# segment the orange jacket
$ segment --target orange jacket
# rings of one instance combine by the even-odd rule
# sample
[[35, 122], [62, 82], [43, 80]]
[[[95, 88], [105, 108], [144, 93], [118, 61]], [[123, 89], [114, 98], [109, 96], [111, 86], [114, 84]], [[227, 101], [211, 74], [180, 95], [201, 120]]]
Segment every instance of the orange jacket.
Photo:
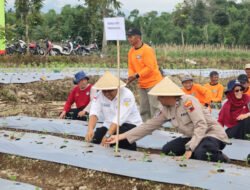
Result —
[[243, 93], [246, 94], [249, 96], [250, 96], [250, 86], [247, 91]]
[[223, 85], [222, 85], [219, 83], [215, 85], [210, 85], [212, 84], [208, 83], [203, 86], [207, 88], [210, 90], [211, 94], [211, 98], [212, 102], [221, 102], [223, 97], [224, 89]]
[[211, 94], [209, 90], [210, 89], [208, 89], [204, 87], [199, 84], [196, 84], [194, 83], [191, 89], [192, 90], [187, 90], [184, 88], [181, 89], [183, 90], [185, 94], [187, 94], [191, 95], [195, 97], [199, 100], [202, 105], [208, 104], [209, 106], [211, 103]]
[[155, 85], [162, 80], [162, 76], [159, 70], [158, 64], [157, 63], [156, 56], [154, 51], [151, 47], [146, 44], [143, 44], [142, 48], [136, 49], [133, 46], [130, 50], [128, 54], [128, 75], [131, 76], [137, 73], [139, 74], [139, 80], [138, 78], [139, 87], [145, 89], [153, 87]]

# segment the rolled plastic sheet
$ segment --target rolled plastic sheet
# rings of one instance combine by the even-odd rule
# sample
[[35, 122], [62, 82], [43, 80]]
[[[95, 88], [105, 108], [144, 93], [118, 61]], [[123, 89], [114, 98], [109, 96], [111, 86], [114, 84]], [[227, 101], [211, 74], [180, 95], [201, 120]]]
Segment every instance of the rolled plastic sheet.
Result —
[[228, 189], [248, 189], [250, 185], [250, 168], [220, 163], [212, 163], [194, 160], [187, 160], [177, 161], [170, 157], [157, 155], [153, 154], [149, 155], [144, 153], [134, 151], [122, 150], [115, 157], [113, 148], [105, 148], [101, 146], [89, 144], [81, 141], [65, 139], [63, 138], [46, 135], [26, 133], [15, 133], [7, 131], [0, 131], [0, 152], [8, 154], [12, 154], [26, 157], [36, 159], [59, 163], [104, 172], [137, 178], [147, 180], [175, 184], [180, 184], [189, 186], [215, 190]]
[[0, 177], [0, 189], [3, 190], [42, 190], [41, 188], [31, 185], [25, 183], [21, 183], [16, 181], [12, 181], [4, 179], [1, 179]]
[[67, 77], [63, 74], [59, 73], [31, 73], [25, 72], [27, 73], [0, 73], [0, 83], [7, 84], [15, 83], [15, 84], [32, 83], [30, 82], [45, 81], [57, 80], [61, 80]]
[[[19, 129], [34, 131], [47, 132], [53, 133], [62, 134], [66, 136], [68, 135], [84, 137], [87, 132], [87, 122], [74, 120], [49, 119], [41, 118], [30, 117], [20, 116], [13, 117], [5, 117], [0, 118], [0, 127], [4, 128]], [[161, 150], [163, 146], [168, 142], [178, 137], [183, 136], [178, 133], [160, 130], [155, 130], [152, 134], [145, 137], [137, 141], [137, 146], [143, 148], [149, 148], [159, 150]], [[232, 145], [227, 145], [223, 151], [230, 159], [240, 160], [244, 161], [250, 152], [250, 141], [243, 140], [231, 139]], [[103, 125], [99, 122], [96, 127], [100, 127]]]
[[[21, 83], [19, 84], [34, 82], [44, 80], [44, 81], [55, 80], [60, 80], [69, 77], [73, 78], [74, 74], [80, 70], [84, 70], [89, 76], [101, 76], [107, 71], [109, 71], [115, 75], [117, 75], [117, 70], [112, 68], [69, 68], [62, 70], [58, 71], [54, 71], [43, 69], [45, 68], [37, 69], [24, 69], [21, 68], [17, 69], [1, 69], [0, 74], [0, 83], [6, 84], [15, 83]], [[216, 69], [200, 69], [202, 70], [196, 69], [163, 69], [164, 75], [170, 76], [168, 75], [187, 74], [191, 74], [197, 76], [208, 77], [210, 72]], [[245, 72], [242, 70], [219, 70], [215, 70], [219, 72], [220, 78], [236, 77], [240, 74], [242, 74]], [[123, 79], [127, 78], [127, 69], [121, 69], [120, 74], [121, 78]]]

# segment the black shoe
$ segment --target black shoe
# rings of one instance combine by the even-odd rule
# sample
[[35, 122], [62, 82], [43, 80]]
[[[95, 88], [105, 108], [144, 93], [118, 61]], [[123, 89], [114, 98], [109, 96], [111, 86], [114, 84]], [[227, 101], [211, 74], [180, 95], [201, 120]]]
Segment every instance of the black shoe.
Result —
[[222, 158], [223, 158], [222, 162], [229, 163], [231, 162], [230, 158], [228, 156], [223, 153], [222, 154]]
[[248, 154], [247, 159], [247, 164], [250, 164], [250, 154]]

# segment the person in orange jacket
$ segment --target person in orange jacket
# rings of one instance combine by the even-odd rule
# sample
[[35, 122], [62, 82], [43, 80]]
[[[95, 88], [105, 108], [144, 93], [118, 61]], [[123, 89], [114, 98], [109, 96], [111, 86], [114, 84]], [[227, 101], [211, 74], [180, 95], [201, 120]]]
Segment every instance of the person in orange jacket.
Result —
[[215, 108], [219, 109], [221, 108], [221, 104], [224, 92], [224, 88], [223, 85], [218, 82], [219, 78], [219, 73], [216, 71], [211, 71], [209, 77], [210, 75], [210, 83], [207, 83], [203, 86], [210, 90], [211, 94], [211, 108]]
[[155, 53], [153, 49], [148, 45], [142, 42], [141, 35], [142, 35], [139, 29], [134, 28], [127, 31], [128, 39], [131, 46], [132, 46], [128, 54], [128, 75], [127, 84], [128, 84], [136, 80], [138, 81], [140, 100], [140, 113], [142, 117], [143, 121], [152, 118], [159, 109], [160, 104], [156, 97], [147, 94], [156, 84], [160, 82], [163, 78], [158, 66]]
[[202, 86], [199, 84], [193, 83], [193, 79], [191, 75], [184, 75], [181, 79], [182, 84], [183, 86], [182, 90], [183, 90], [185, 94], [191, 95], [197, 98], [202, 105], [206, 107], [210, 107], [211, 101], [211, 95], [210, 91], [206, 87]]
[[247, 75], [245, 74], [240, 74], [237, 79], [238, 79], [238, 80], [242, 85], [245, 89], [243, 93], [248, 95], [249, 97], [250, 95], [249, 80]]

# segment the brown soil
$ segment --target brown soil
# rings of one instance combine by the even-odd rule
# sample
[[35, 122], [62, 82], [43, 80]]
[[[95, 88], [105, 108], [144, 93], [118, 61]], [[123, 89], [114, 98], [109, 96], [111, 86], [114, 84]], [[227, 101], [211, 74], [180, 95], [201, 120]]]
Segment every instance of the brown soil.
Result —
[[24, 182], [35, 185], [41, 187], [45, 190], [94, 190], [98, 189], [107, 190], [115, 190], [119, 189], [130, 190], [163, 190], [167, 189], [184, 190], [199, 189], [185, 186], [175, 185], [166, 184], [143, 180], [135, 179], [135, 178], [119, 176], [101, 172], [98, 172], [91, 170], [79, 168], [61, 164], [53, 163], [45, 161], [31, 159], [27, 158], [4, 154], [0, 154], [0, 178], [13, 179], [14, 177], [17, 181]]
[[[21, 157], [4, 154], [0, 154], [0, 177], [7, 179], [14, 179], [18, 181], [29, 183], [41, 187], [46, 190], [86, 190], [104, 189], [145, 190], [149, 190], [154, 189], [158, 190], [173, 189], [179, 190], [184, 189], [198, 189], [184, 186], [159, 183], [127, 177], [119, 176], [96, 171], [78, 168], [66, 165], [58, 164], [39, 160], [35, 160]], [[68, 93], [73, 86], [72, 79], [63, 79], [65, 80], [51, 81], [43, 81], [26, 84], [20, 84], [0, 85], [0, 116], [23, 115], [38, 117], [54, 118], [58, 118], [59, 113], [62, 108], [67, 97]], [[138, 99], [138, 94], [136, 90], [136, 83], [129, 86], [135, 94], [137, 101]], [[171, 78], [179, 84], [179, 76], [174, 76]], [[201, 83], [207, 82], [207, 79], [201, 77]], [[90, 82], [92, 83], [97, 80], [97, 77], [93, 77]], [[147, 150], [152, 152], [159, 153], [159, 152], [152, 150]], [[243, 163], [239, 162], [238, 165], [244, 165]], [[82, 138], [77, 139], [82, 140]]]

